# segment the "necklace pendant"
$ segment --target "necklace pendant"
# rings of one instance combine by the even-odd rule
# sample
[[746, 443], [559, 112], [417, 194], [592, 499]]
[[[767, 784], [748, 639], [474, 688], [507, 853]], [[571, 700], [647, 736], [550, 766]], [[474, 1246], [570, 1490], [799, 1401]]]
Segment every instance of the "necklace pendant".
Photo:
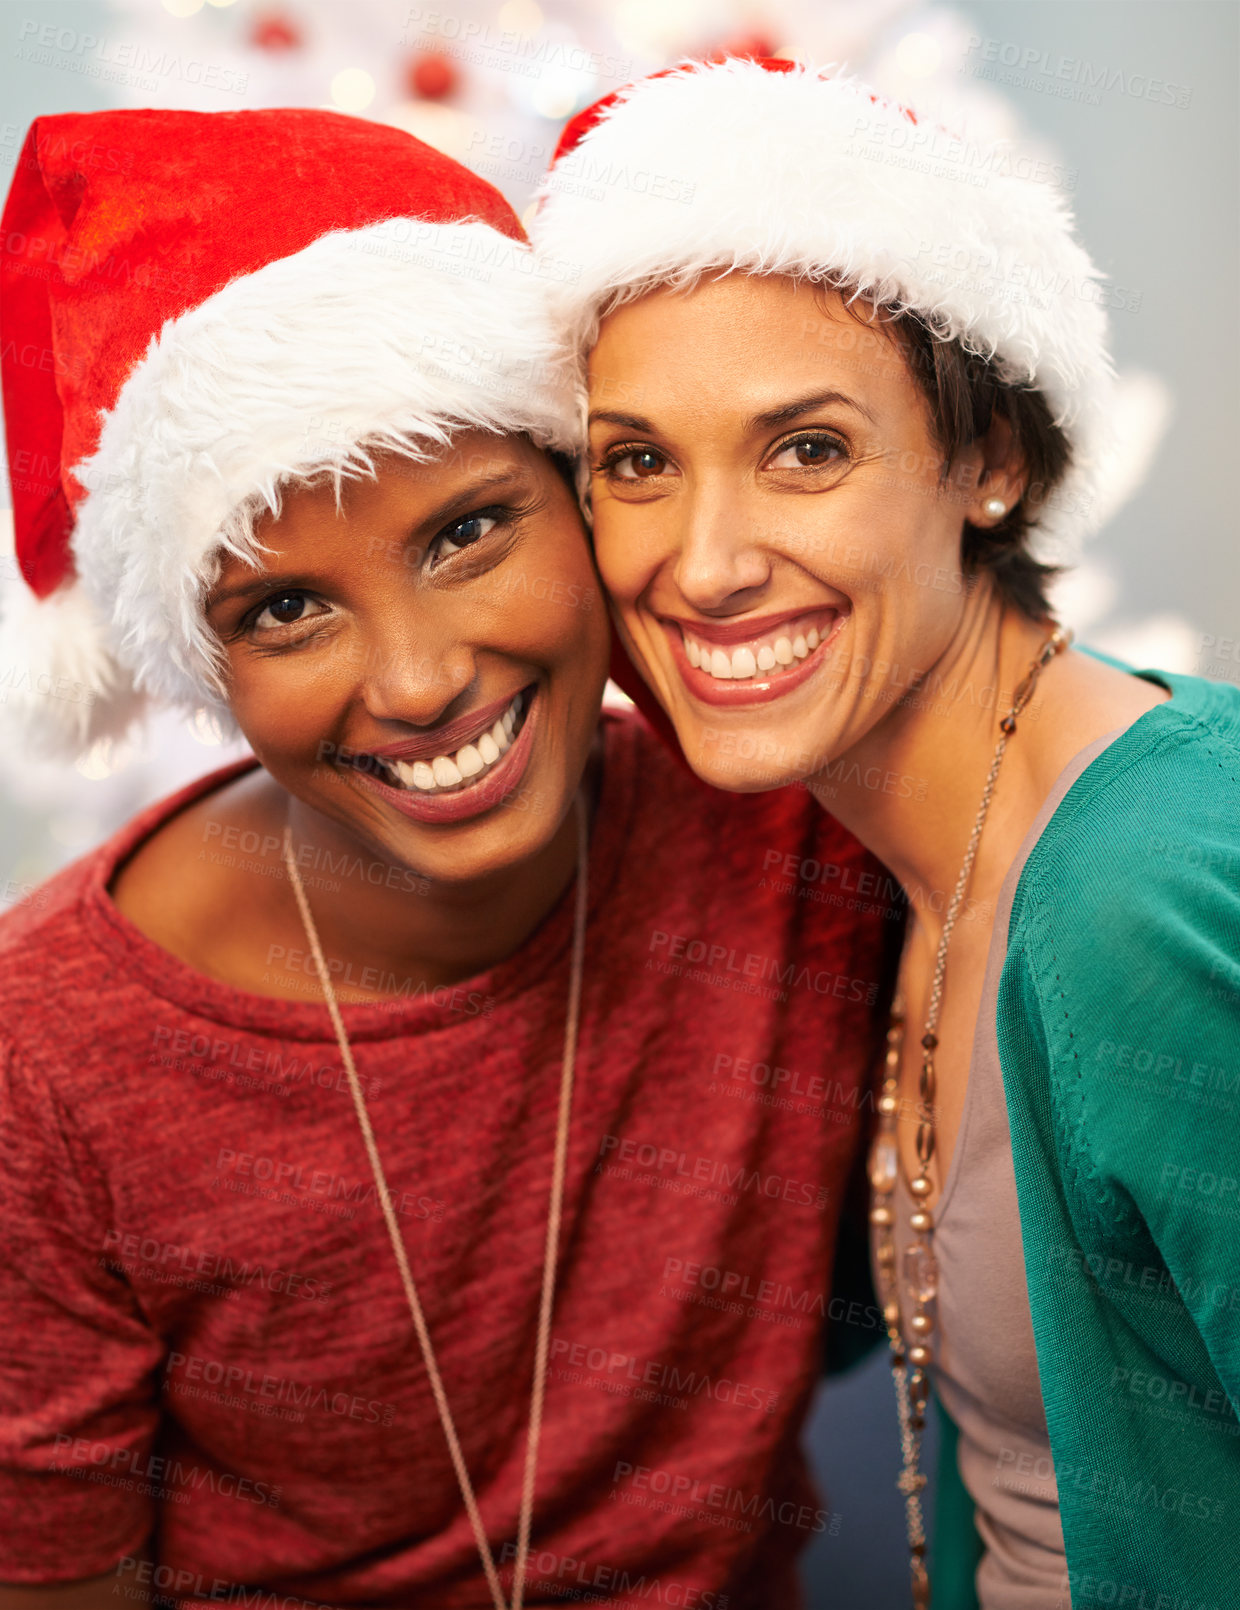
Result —
[[923, 1306], [935, 1300], [938, 1287], [938, 1272], [937, 1261], [931, 1249], [923, 1243], [910, 1243], [905, 1250], [903, 1258], [903, 1275], [906, 1288], [913, 1302]]
[[896, 1141], [893, 1135], [880, 1134], [873, 1143], [869, 1163], [869, 1179], [872, 1189], [884, 1195], [894, 1190], [898, 1173], [898, 1158]]

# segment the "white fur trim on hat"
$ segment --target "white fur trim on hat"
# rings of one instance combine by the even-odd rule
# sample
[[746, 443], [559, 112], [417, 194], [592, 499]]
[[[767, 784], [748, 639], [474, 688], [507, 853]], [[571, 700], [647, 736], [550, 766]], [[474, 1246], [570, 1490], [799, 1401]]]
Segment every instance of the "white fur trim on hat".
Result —
[[608, 308], [661, 284], [688, 286], [709, 270], [785, 275], [839, 284], [881, 303], [915, 310], [940, 336], [997, 362], [1004, 379], [1040, 389], [1073, 448], [1073, 466], [1040, 515], [1035, 549], [1044, 559], [1066, 560], [1099, 519], [1097, 489], [1109, 446], [1108, 404], [1112, 382], [1101, 276], [1072, 235], [1072, 215], [1061, 196], [1005, 145], [972, 146], [880, 99], [854, 78], [800, 67], [782, 74], [735, 58], [720, 64], [697, 64], [631, 85], [547, 176], [531, 233], [537, 253], [576, 270], [554, 289], [558, 314], [578, 354], [587, 351]]
[[119, 740], [142, 714], [145, 701], [134, 689], [130, 675], [118, 665], [108, 646], [106, 626], [80, 584], [70, 584], [40, 601], [19, 576], [6, 585], [0, 632], [0, 701], [5, 725], [19, 738], [24, 752], [48, 758], [74, 759], [102, 740]]
[[368, 472], [375, 452], [390, 449], [420, 459], [440, 451], [461, 428], [528, 433], [539, 445], [571, 450], [576, 436], [572, 389], [551, 339], [543, 279], [529, 249], [480, 222], [437, 225], [414, 219], [393, 219], [366, 228], [332, 233], [235, 281], [163, 327], [127, 380], [104, 423], [97, 451], [73, 471], [85, 488], [71, 544], [81, 586], [107, 626], [107, 653], [138, 690], [187, 709], [207, 705], [222, 715], [225, 698], [220, 650], [203, 617], [203, 600], [225, 550], [258, 563], [255, 521], [266, 510], [278, 512], [283, 488], [312, 476], [350, 477]]

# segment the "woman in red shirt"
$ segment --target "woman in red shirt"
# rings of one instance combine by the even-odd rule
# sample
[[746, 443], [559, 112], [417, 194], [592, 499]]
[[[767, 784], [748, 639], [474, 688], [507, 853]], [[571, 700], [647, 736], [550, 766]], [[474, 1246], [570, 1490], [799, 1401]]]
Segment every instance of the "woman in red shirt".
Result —
[[[574, 395], [547, 357], [541, 294], [515, 219], [489, 186], [396, 130], [311, 111], [213, 115], [126, 112], [42, 119], [32, 129], [6, 209], [0, 303], [17, 546], [29, 599], [7, 631], [32, 734], [71, 751], [121, 733], [150, 698], [208, 710], [243, 733], [255, 755], [154, 807], [0, 921], [0, 1290], [8, 1322], [0, 1372], [0, 1605], [113, 1603], [116, 1589], [182, 1604], [548, 1605], [568, 1595], [702, 1608], [795, 1602], [798, 1547], [834, 1522], [809, 1483], [796, 1436], [817, 1366], [835, 1226], [863, 1106], [887, 905], [881, 872], [800, 790], [733, 799], [697, 784], [630, 715], [598, 714], [609, 654], [606, 619], [572, 492], [555, 455], [573, 443]], [[55, 350], [53, 365], [19, 365], [20, 336]]]

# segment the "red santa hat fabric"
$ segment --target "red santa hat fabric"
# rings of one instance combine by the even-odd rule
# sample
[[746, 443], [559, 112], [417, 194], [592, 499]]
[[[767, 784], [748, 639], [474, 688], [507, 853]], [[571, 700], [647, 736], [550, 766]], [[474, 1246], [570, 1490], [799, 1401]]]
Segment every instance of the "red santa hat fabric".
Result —
[[996, 362], [1004, 379], [1041, 390], [1072, 446], [1072, 468], [1041, 511], [1034, 546], [1041, 558], [1067, 560], [1095, 524], [1109, 452], [1113, 370], [1108, 354], [1103, 279], [1073, 235], [1071, 212], [1055, 185], [1052, 165], [1034, 163], [1008, 146], [960, 138], [833, 68], [814, 69], [783, 60], [730, 59], [721, 63], [691, 63], [630, 85], [588, 108], [567, 125], [542, 190], [531, 234], [535, 250], [571, 267], [556, 286], [556, 312], [575, 358], [584, 359], [606, 310], [657, 285], [692, 285], [700, 275], [719, 271], [783, 275], [840, 285], [871, 300], [917, 312], [937, 335]]
[[459, 427], [528, 432], [540, 445], [571, 450], [576, 436], [571, 396], [554, 358], [543, 283], [512, 209], [486, 181], [397, 129], [329, 112], [299, 109], [218, 114], [132, 110], [39, 118], [28, 133], [5, 209], [0, 267], [0, 345], [19, 584], [0, 627], [0, 654], [8, 663], [7, 702], [42, 749], [71, 754], [124, 731], [149, 696], [188, 708], [224, 705], [218, 650], [202, 618], [201, 600], [225, 549], [255, 558], [254, 524], [292, 479], [357, 473], [384, 447], [417, 456], [439, 450]]

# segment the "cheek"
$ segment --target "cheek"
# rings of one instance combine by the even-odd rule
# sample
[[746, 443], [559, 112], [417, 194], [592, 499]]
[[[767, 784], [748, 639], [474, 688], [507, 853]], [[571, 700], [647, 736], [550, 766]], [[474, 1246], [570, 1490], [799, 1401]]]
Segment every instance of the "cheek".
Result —
[[336, 656], [316, 655], [261, 660], [232, 656], [229, 706], [246, 740], [258, 755], [313, 756], [321, 739], [347, 697], [346, 672], [349, 649], [338, 643]]
[[960, 568], [960, 514], [932, 483], [921, 484], [907, 478], [892, 485], [859, 487], [852, 496], [844, 488], [818, 521], [803, 521], [793, 527], [793, 539], [785, 545], [789, 555], [822, 580], [850, 594], [858, 616], [897, 614], [904, 620], [924, 614], [933, 619], [941, 615], [944, 597], [959, 596], [963, 590]]
[[561, 580], [555, 590], [534, 606], [525, 606], [496, 633], [496, 649], [560, 675], [590, 663], [596, 656], [595, 647], [603, 614], [602, 603], [597, 583], [574, 584]]
[[[574, 509], [571, 519], [549, 523], [521, 553], [495, 573], [491, 624], [478, 642], [481, 648], [488, 638], [495, 648], [549, 667], [589, 657], [594, 649], [605, 654], [607, 630], [604, 603], [588, 540]], [[469, 620], [464, 618], [461, 629], [468, 630]]]
[[596, 503], [594, 517], [594, 552], [603, 584], [613, 602], [623, 608], [637, 598], [655, 571], [659, 561], [658, 518], [653, 506], [631, 507], [605, 497]]
[[607, 661], [609, 641], [605, 602], [583, 538], [579, 538], [581, 556], [566, 564], [564, 553], [530, 554], [525, 565], [508, 573], [488, 626], [474, 635], [479, 651], [539, 668], [565, 684], [579, 678], [587, 686]]

